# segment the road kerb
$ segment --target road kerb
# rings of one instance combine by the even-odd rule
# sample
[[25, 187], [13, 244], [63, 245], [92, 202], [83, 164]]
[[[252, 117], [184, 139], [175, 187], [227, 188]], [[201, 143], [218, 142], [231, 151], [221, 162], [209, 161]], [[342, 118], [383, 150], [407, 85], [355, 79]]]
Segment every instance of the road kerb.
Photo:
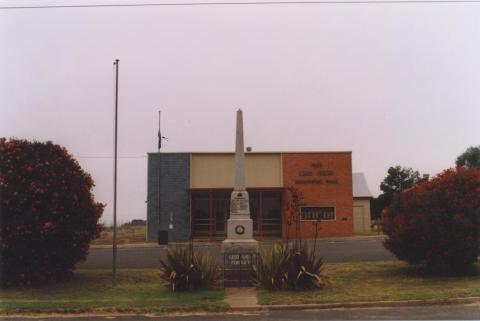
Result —
[[[382, 240], [386, 237], [383, 235], [357, 235], [359, 236], [342, 237], [320, 238], [316, 241], [321, 242], [340, 242], [344, 241], [365, 240]], [[153, 242], [147, 243], [137, 243], [117, 244], [117, 248], [167, 248], [167, 245], [160, 245]], [[197, 246], [204, 246], [215, 245], [220, 244], [220, 241], [215, 242], [211, 242], [206, 240], [195, 240], [194, 243]], [[92, 249], [108, 249], [112, 248], [112, 244], [93, 244], [89, 247]], [[179, 242], [171, 242], [170, 245], [187, 245], [188, 241], [183, 242], [177, 241]], [[261, 241], [266, 244], [270, 242], [282, 242], [283, 240], [279, 239], [277, 240], [271, 240]]]
[[480, 297], [469, 297], [467, 298], [437, 299], [431, 300], [415, 300], [393, 301], [375, 301], [334, 303], [316, 304], [303, 304], [281, 305], [263, 305], [239, 307], [233, 307], [228, 310], [232, 312], [251, 311], [264, 311], [287, 310], [307, 310], [326, 309], [349, 308], [365, 308], [388, 307], [414, 306], [433, 305], [467, 304], [472, 303], [480, 303]]
[[[395, 301], [352, 302], [348, 303], [314, 304], [280, 305], [263, 305], [231, 308], [224, 312], [194, 311], [173, 311], [165, 312], [164, 315], [178, 315], [180, 312], [182, 316], [194, 315], [201, 315], [205, 316], [212, 315], [222, 315], [230, 313], [245, 312], [263, 312], [279, 310], [312, 310], [348, 308], [375, 308], [390, 307], [411, 306], [434, 305], [446, 305], [480, 303], [480, 297], [469, 297], [467, 298], [448, 299], [436, 300], [417, 300]], [[126, 313], [104, 312], [67, 313], [54, 313], [50, 312], [40, 313], [29, 313], [25, 314], [19, 313], [14, 313], [10, 314], [0, 313], [0, 317], [6, 317], [23, 319], [27, 318], [32, 319], [42, 318], [43, 319], [63, 317], [105, 317], [128, 316], [156, 316], [155, 313], [138, 310]]]

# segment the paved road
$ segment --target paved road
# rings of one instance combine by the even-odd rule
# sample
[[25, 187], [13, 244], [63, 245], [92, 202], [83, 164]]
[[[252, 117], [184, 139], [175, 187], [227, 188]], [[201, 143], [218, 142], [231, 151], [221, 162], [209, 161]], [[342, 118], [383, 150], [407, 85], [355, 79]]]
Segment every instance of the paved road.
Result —
[[[476, 304], [458, 305], [441, 305], [409, 307], [379, 308], [332, 309], [326, 310], [301, 310], [262, 312], [258, 312], [231, 314], [184, 316], [179, 315], [158, 317], [150, 316], [94, 317], [90, 316], [86, 317], [76, 317], [70, 316], [67, 318], [49, 316], [48, 318], [36, 317], [35, 320], [56, 321], [105, 321], [109, 320], [120, 321], [239, 321], [243, 320], [260, 321], [303, 321], [326, 320], [480, 320], [480, 304]], [[31, 320], [31, 317], [21, 317], [17, 318], [9, 317], [3, 317], [3, 321]]]
[[[320, 241], [317, 245], [318, 251], [324, 258], [326, 262], [334, 263], [349, 262], [372, 261], [395, 260], [395, 258], [386, 250], [382, 247], [381, 240], [375, 239], [360, 239], [355, 240], [327, 241]], [[122, 248], [118, 249], [117, 261], [119, 268], [155, 268], [159, 266], [159, 260], [165, 257], [166, 247], [156, 247], [152, 248]], [[77, 266], [79, 268], [110, 268], [112, 263], [112, 249], [91, 249], [87, 261]], [[199, 244], [198, 248], [203, 251], [208, 251], [215, 255], [220, 259], [221, 257], [219, 244], [213, 245]]]

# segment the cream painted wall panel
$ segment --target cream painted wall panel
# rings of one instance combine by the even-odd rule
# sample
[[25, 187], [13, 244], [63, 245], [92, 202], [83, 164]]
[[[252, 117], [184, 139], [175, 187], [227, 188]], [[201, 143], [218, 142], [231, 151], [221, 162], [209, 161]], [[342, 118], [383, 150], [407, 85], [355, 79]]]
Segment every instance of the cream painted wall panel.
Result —
[[282, 187], [283, 183], [281, 178], [282, 176], [281, 169], [282, 171], [281, 163], [282, 163], [280, 154], [247, 154], [245, 163], [246, 171], [246, 187]]
[[370, 204], [370, 199], [353, 199], [354, 213], [354, 233], [368, 233], [371, 231]]
[[354, 233], [358, 234], [365, 233], [364, 226], [364, 207], [362, 206], [355, 206], [353, 207], [354, 227]]
[[[191, 171], [191, 188], [232, 188], [234, 184], [234, 154], [192, 154]], [[282, 187], [281, 172], [281, 158], [280, 154], [246, 154], [246, 159], [245, 163], [246, 171], [246, 183], [247, 187]]]
[[191, 171], [191, 188], [210, 188], [233, 187], [234, 181], [234, 160], [233, 155], [227, 154], [192, 154]]

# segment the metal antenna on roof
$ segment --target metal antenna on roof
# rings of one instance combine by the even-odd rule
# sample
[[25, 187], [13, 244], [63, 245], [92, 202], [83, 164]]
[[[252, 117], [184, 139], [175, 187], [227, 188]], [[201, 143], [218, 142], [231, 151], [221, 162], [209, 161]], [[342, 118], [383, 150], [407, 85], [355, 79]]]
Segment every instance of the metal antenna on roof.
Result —
[[158, 131], [158, 196], [157, 207], [158, 213], [157, 220], [157, 228], [158, 228], [157, 232], [158, 242], [160, 243], [161, 221], [161, 168], [162, 164], [161, 159], [161, 154], [162, 140], [168, 140], [168, 138], [164, 136], [162, 136], [161, 131], [161, 110], [159, 110], [158, 113], [159, 118]]
[[164, 136], [161, 135], [161, 110], [158, 111], [159, 115], [158, 136], [158, 151], [160, 152], [162, 145], [162, 140], [168, 140], [168, 138]]

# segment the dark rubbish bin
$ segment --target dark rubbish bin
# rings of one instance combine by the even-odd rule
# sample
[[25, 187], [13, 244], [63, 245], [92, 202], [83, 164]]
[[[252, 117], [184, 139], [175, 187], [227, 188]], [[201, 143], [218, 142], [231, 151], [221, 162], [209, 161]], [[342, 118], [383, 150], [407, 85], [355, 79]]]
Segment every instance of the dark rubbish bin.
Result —
[[159, 231], [158, 234], [158, 244], [161, 245], [168, 245], [168, 231]]

